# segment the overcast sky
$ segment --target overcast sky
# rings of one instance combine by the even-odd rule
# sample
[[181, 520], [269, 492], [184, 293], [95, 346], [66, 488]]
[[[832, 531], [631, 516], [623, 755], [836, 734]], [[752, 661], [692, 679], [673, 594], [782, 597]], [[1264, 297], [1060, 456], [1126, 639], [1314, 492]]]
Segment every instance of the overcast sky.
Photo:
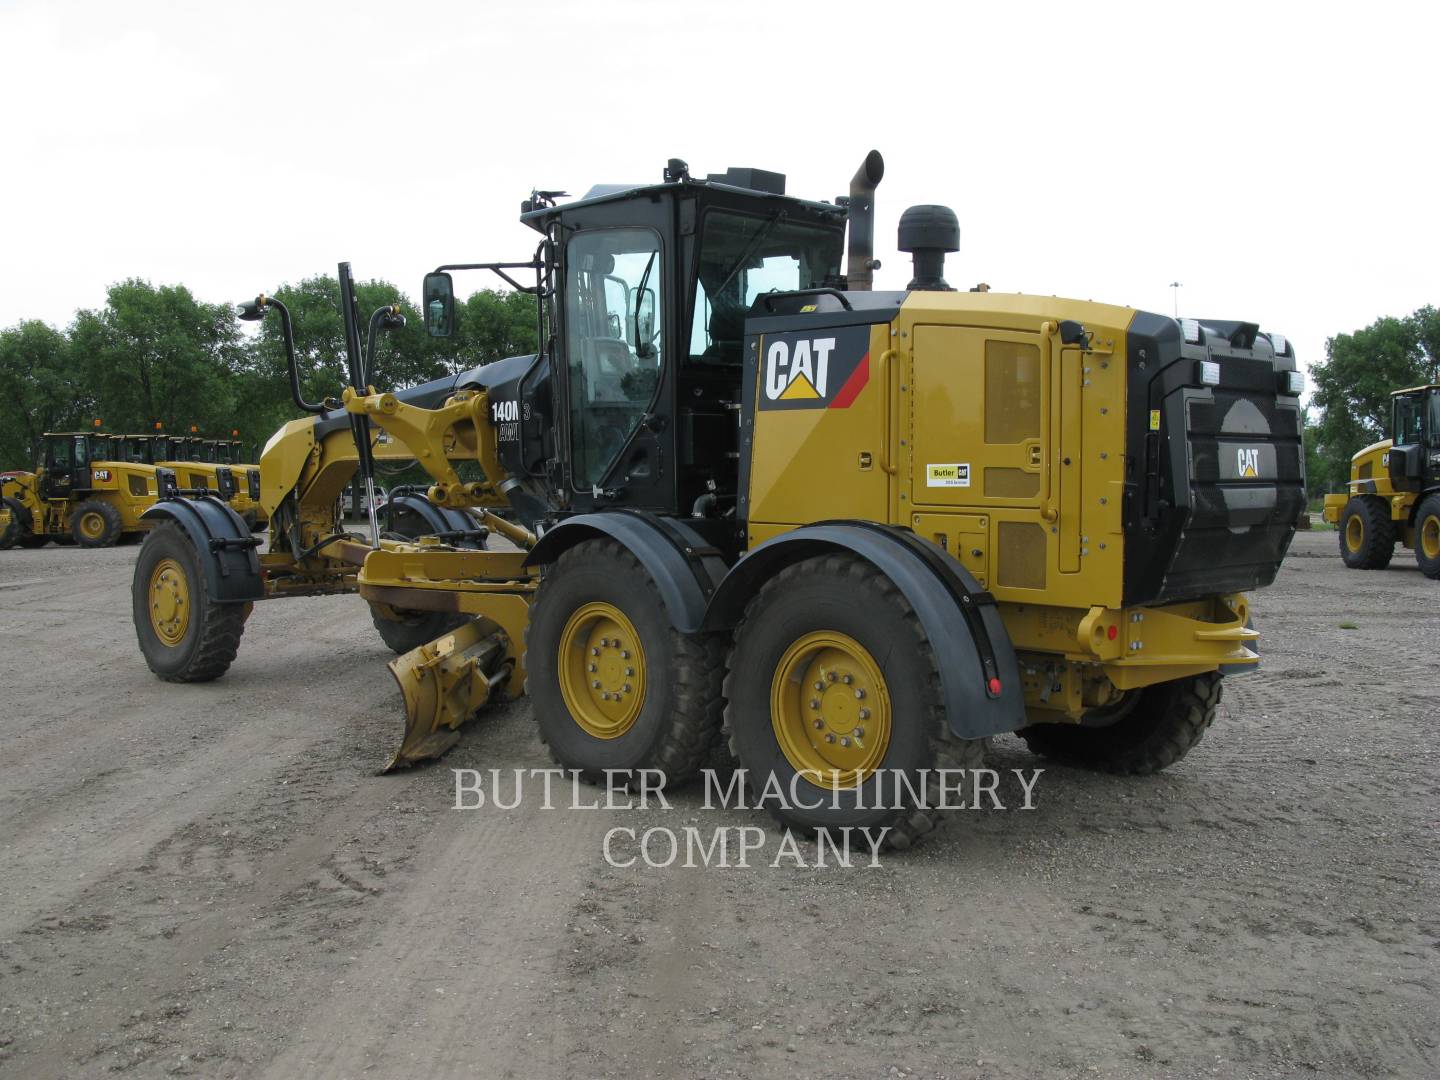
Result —
[[1435, 61], [1440, 30], [1437, 4], [1140, 4], [675, 2], [323, 4], [0, 2], [0, 94], [4, 99], [0, 327], [33, 317], [64, 327], [77, 308], [103, 305], [106, 285], [130, 276], [190, 286], [201, 299], [235, 301], [351, 260], [359, 278], [385, 277], [413, 295], [424, 272], [442, 262], [529, 258], [535, 235], [516, 222], [519, 202], [535, 187], [582, 192], [594, 183], [658, 180], [667, 157], [684, 157], [698, 174], [744, 164], [787, 173], [790, 193], [817, 199], [840, 195], [867, 149], [881, 149], [888, 171], [878, 194], [879, 287], [903, 287], [910, 267], [893, 249], [898, 214], [913, 202], [946, 202], [962, 221], [962, 251], [947, 264], [951, 284], [1112, 301], [1169, 313], [1176, 279], [1181, 314], [1250, 320], [1290, 335], [1303, 362], [1321, 360], [1326, 337], [1440, 300]]

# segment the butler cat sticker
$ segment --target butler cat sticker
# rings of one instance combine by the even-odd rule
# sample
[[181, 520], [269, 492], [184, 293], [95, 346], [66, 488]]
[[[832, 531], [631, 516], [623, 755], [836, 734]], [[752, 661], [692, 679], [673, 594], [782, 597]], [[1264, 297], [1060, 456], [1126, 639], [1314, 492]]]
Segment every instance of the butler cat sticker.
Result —
[[758, 399], [760, 410], [811, 408], [848, 408], [867, 384], [869, 375], [869, 326], [831, 328], [801, 333], [765, 334], [758, 339], [761, 362]]

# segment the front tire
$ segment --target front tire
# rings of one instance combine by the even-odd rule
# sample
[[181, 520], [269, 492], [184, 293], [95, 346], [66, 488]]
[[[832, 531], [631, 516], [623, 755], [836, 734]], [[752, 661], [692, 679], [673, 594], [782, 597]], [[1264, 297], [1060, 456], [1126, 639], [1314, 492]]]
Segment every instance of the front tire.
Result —
[[851, 828], [884, 833], [885, 846], [904, 850], [942, 822], [937, 770], [972, 770], [982, 767], [987, 740], [961, 740], [950, 734], [938, 667], [929, 640], [907, 600], [875, 566], [853, 555], [832, 553], [788, 566], [763, 586], [749, 604], [737, 633], [726, 685], [726, 729], [731, 750], [757, 792], [775, 784], [785, 799], [767, 801], [771, 813], [785, 826], [811, 832]]
[[543, 575], [526, 632], [527, 693], [532, 697], [541, 738], [560, 767], [579, 771], [588, 782], [604, 782], [606, 771], [625, 775], [642, 769], [661, 770], [669, 786], [692, 779], [719, 735], [723, 705], [723, 640], [718, 634], [683, 634], [674, 628], [653, 578], [629, 550], [609, 539], [586, 540], [561, 554]]
[[174, 682], [205, 682], [220, 677], [233, 662], [251, 605], [247, 603], [216, 604], [210, 599], [200, 555], [179, 525], [166, 520], [148, 533], [138, 554], [132, 585], [132, 614], [139, 646], [151, 671], [164, 680]]
[[1345, 505], [1341, 513], [1338, 530], [1340, 554], [1346, 566], [1353, 569], [1385, 569], [1392, 559], [1396, 538], [1394, 524], [1384, 501], [1370, 496], [1354, 496]]
[[1114, 718], [1107, 726], [1042, 723], [1022, 729], [1019, 733], [1033, 753], [1080, 767], [1115, 774], [1144, 775], [1156, 773], [1180, 761], [1197, 745], [1215, 718], [1222, 693], [1223, 677], [1216, 671], [1127, 692], [1118, 704], [1109, 708]]
[[451, 613], [395, 609], [372, 601], [370, 605], [373, 624], [386, 645], [398, 655], [403, 655], [453, 630], [465, 622], [468, 617]]
[[113, 546], [119, 539], [123, 530], [123, 522], [119, 510], [109, 503], [99, 499], [90, 499], [81, 503], [72, 514], [70, 528], [72, 538], [81, 547], [96, 548]]
[[1432, 579], [1440, 578], [1440, 493], [1435, 493], [1425, 498], [1418, 509], [1415, 524], [1415, 554], [1418, 565], [1426, 577]]

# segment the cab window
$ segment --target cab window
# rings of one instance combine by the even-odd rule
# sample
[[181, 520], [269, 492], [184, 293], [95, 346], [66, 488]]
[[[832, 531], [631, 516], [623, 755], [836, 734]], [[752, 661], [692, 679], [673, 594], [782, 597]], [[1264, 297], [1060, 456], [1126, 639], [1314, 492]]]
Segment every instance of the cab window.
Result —
[[657, 392], [663, 363], [660, 314], [663, 309], [661, 251], [659, 235], [646, 228], [581, 231], [569, 241], [566, 251], [566, 324], [573, 480], [581, 490], [600, 485], [649, 410]]
[[692, 362], [740, 364], [745, 315], [762, 294], [819, 287], [839, 274], [843, 240], [842, 231], [792, 223], [778, 215], [765, 218], [712, 209], [705, 215], [701, 238], [696, 290], [688, 352]]

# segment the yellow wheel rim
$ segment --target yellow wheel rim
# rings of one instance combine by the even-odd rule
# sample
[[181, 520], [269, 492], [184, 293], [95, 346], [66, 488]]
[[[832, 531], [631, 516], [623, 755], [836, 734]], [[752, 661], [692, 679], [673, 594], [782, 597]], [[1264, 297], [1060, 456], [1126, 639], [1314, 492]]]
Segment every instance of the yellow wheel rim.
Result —
[[583, 605], [570, 616], [561, 635], [557, 664], [562, 697], [572, 718], [588, 735], [607, 740], [621, 737], [631, 729], [643, 708], [646, 690], [645, 654], [638, 634], [628, 617], [616, 606], [598, 601]]
[[104, 534], [106, 526], [105, 519], [97, 512], [87, 512], [80, 517], [79, 528], [83, 536], [88, 539], [98, 539]]
[[1433, 559], [1440, 558], [1440, 517], [1429, 515], [1423, 521], [1421, 527], [1421, 547], [1427, 559]]
[[1352, 514], [1345, 525], [1345, 538], [1348, 551], [1359, 553], [1364, 543], [1364, 524], [1359, 514]]
[[190, 622], [191, 601], [186, 572], [176, 560], [167, 558], [157, 563], [151, 574], [148, 593], [151, 626], [157, 636], [166, 646], [175, 647], [184, 639]]
[[885, 679], [870, 652], [855, 639], [836, 631], [816, 631], [802, 636], [786, 650], [775, 670], [771, 692], [771, 720], [776, 739], [789, 764], [813, 783], [839, 788], [856, 786], [874, 772], [885, 758], [892, 732], [891, 704]]

